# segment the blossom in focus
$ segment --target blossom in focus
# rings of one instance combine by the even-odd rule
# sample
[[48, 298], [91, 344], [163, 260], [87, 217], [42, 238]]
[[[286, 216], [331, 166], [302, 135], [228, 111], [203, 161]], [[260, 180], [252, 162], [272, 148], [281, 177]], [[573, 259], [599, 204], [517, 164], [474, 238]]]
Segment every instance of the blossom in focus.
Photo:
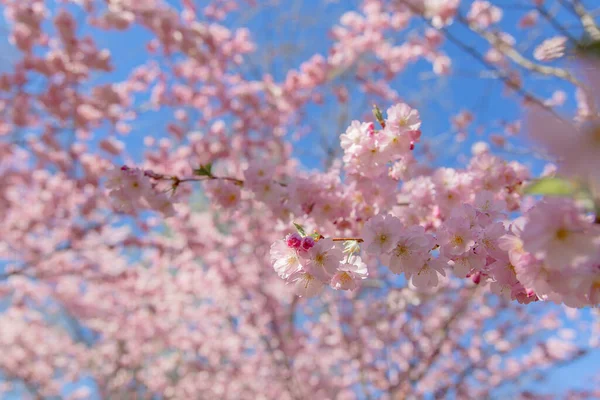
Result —
[[304, 297], [313, 297], [321, 293], [325, 286], [323, 282], [311, 273], [304, 271], [297, 271], [289, 277], [289, 281], [293, 284], [294, 288], [294, 292], [297, 296]]
[[445, 276], [444, 268], [448, 263], [442, 259], [436, 258], [430, 258], [424, 262], [417, 272], [410, 275], [409, 277], [414, 286], [420, 289], [424, 289], [436, 287], [439, 282], [439, 275]]
[[404, 103], [399, 103], [387, 109], [386, 114], [387, 115], [386, 122], [386, 127], [389, 127], [393, 132], [400, 133], [407, 131], [415, 131], [420, 129], [421, 123], [419, 112]]
[[390, 215], [385, 216], [381, 215], [377, 215], [369, 220], [362, 229], [362, 237], [364, 240], [364, 244], [368, 252], [379, 255], [389, 252], [395, 245], [399, 236], [402, 225], [399, 219]]
[[477, 230], [472, 228], [467, 220], [460, 218], [453, 217], [446, 221], [443, 229], [438, 234], [438, 239], [441, 253], [447, 256], [460, 255], [470, 250], [475, 246], [476, 240]]
[[288, 234], [285, 239], [286, 241], [287, 246], [294, 249], [299, 249], [303, 239], [298, 233], [294, 232], [295, 233]]
[[385, 146], [385, 150], [389, 155], [390, 160], [396, 160], [406, 153], [411, 150], [415, 143], [419, 141], [421, 133], [420, 130], [421, 122], [418, 111], [404, 103], [400, 103], [388, 108], [386, 113], [387, 117], [385, 124], [385, 128], [382, 133], [382, 141]]
[[313, 247], [309, 249], [307, 253], [303, 256], [305, 259], [305, 269], [318, 279], [325, 283], [330, 281], [331, 278], [335, 273], [342, 259], [343, 255], [342, 251], [336, 247], [332, 239], [327, 238], [317, 241]]
[[359, 281], [367, 278], [368, 272], [366, 264], [357, 256], [351, 256], [348, 262], [341, 264], [338, 268], [338, 270], [333, 277], [331, 281], [331, 286], [337, 290], [354, 290], [358, 287]]
[[358, 121], [352, 121], [345, 133], [340, 136], [340, 144], [343, 149], [350, 153], [357, 153], [361, 151], [371, 139], [373, 132], [373, 123], [362, 123]]
[[399, 234], [395, 244], [391, 251], [383, 256], [382, 260], [395, 274], [399, 274], [403, 272], [409, 274], [413, 272], [417, 272], [424, 262], [429, 256], [429, 251], [432, 249], [434, 241], [432, 235], [425, 233], [424, 227], [418, 226], [413, 226]]
[[308, 236], [303, 238], [302, 238], [299, 249], [304, 251], [308, 251], [310, 249], [314, 246], [316, 242], [315, 241], [312, 237]]
[[292, 274], [301, 268], [300, 260], [296, 250], [288, 245], [284, 240], [279, 240], [271, 245], [270, 252], [271, 262], [273, 263], [273, 267], [279, 276], [283, 279], [287, 279]]

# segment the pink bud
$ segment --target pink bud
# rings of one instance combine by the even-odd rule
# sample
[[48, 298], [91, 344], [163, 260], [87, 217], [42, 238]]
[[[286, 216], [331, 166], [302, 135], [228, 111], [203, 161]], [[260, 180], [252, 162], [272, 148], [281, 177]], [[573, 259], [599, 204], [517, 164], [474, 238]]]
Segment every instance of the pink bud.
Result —
[[300, 247], [301, 249], [306, 251], [313, 247], [315, 244], [315, 242], [313, 238], [311, 237], [304, 237], [302, 240]]
[[371, 136], [375, 134], [375, 127], [373, 123], [371, 123], [373, 122], [369, 123], [368, 131]]
[[297, 233], [293, 233], [286, 236], [286, 243], [288, 247], [296, 249], [300, 248], [301, 244], [303, 241], [302, 237]]
[[538, 14], [537, 10], [533, 10], [522, 17], [518, 24], [520, 28], [528, 28], [534, 26], [537, 22], [538, 18]]

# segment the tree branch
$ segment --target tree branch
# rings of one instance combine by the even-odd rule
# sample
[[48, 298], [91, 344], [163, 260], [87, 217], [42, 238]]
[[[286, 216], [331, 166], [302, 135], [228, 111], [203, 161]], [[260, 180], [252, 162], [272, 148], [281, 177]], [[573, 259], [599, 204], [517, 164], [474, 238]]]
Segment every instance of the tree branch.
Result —
[[581, 2], [580, 0], [573, 0], [572, 4], [565, 4], [564, 0], [560, 0], [561, 4], [569, 8], [575, 12], [579, 18], [583, 27], [588, 35], [594, 40], [600, 40], [600, 28], [597, 26], [593, 17], [587, 10]]
[[481, 29], [468, 21], [464, 16], [457, 14], [457, 20], [471, 30], [472, 32], [476, 33], [487, 41], [492, 46], [516, 64], [525, 69], [542, 75], [551, 76], [567, 81], [578, 87], [582, 87], [582, 85], [571, 73], [564, 69], [538, 64], [526, 58], [513, 47], [506, 43], [501, 39], [495, 33]]

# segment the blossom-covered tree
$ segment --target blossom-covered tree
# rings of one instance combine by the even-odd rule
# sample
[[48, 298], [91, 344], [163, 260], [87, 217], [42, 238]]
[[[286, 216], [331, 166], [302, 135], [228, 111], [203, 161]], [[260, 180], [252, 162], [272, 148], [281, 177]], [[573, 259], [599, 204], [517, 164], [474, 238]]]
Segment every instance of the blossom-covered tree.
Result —
[[[485, 1], [367, 0], [337, 4], [314, 1], [289, 4], [244, 0], [181, 1], [137, 0], [2, 0], [11, 57], [0, 76], [0, 203], [2, 214], [0, 229], [0, 393], [30, 398], [269, 399], [544, 398], [550, 394], [534, 382], [551, 376], [554, 368], [598, 356], [600, 285], [600, 207], [599, 182], [600, 128], [596, 92], [600, 87], [600, 32], [593, 7], [579, 0], [523, 1], [517, 7]], [[481, 77], [462, 92], [493, 82], [485, 96], [506, 104], [490, 117], [459, 102], [440, 114], [429, 78], [418, 81], [416, 97], [400, 81], [431, 70], [437, 83], [458, 80], [463, 59]], [[284, 42], [293, 28], [285, 18], [300, 21], [306, 15], [320, 22], [308, 40], [303, 29], [294, 43]], [[566, 383], [560, 389], [567, 398], [600, 397], [596, 382], [583, 387]], [[328, 40], [314, 40], [321, 29], [329, 34]]]

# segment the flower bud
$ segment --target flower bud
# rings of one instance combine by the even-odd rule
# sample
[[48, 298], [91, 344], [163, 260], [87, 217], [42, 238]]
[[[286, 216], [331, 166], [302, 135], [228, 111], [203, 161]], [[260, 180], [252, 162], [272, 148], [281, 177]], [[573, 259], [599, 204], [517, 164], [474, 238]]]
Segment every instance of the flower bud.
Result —
[[297, 233], [291, 233], [293, 234], [288, 234], [286, 237], [286, 243], [288, 247], [296, 249], [300, 248], [301, 244], [303, 241], [301, 236]]
[[300, 245], [300, 249], [303, 250], [307, 251], [315, 245], [315, 241], [312, 237], [308, 236], [303, 238], [301, 243]]

